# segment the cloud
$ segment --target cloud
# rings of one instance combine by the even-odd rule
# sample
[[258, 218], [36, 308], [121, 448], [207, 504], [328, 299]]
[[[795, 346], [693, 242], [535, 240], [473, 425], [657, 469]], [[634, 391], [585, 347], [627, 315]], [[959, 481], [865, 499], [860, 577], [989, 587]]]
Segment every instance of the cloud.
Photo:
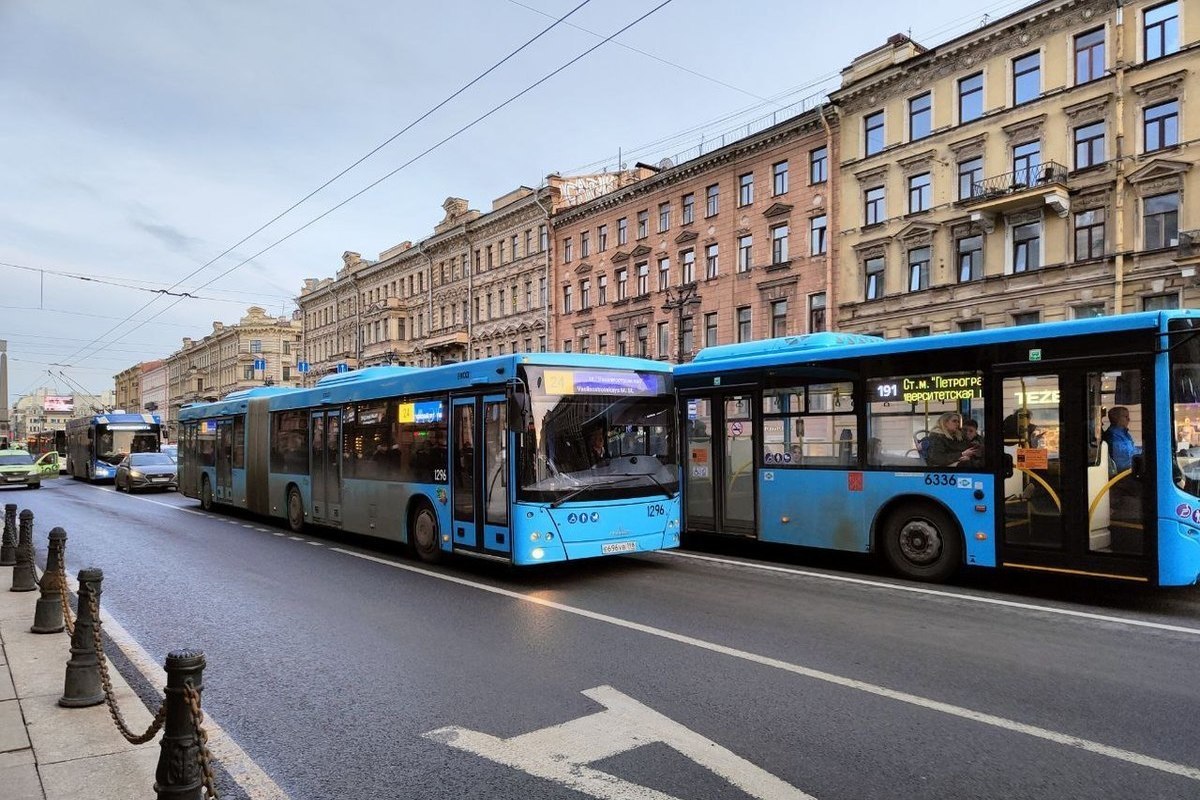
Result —
[[190, 256], [198, 254], [204, 243], [200, 239], [188, 235], [173, 226], [134, 219], [130, 218], [130, 222], [134, 227], [143, 231], [162, 243], [171, 251]]

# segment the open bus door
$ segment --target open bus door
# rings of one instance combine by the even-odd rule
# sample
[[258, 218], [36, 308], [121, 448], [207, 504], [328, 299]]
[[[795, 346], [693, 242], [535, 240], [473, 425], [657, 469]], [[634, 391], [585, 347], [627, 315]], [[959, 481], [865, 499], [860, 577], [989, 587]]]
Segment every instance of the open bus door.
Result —
[[1153, 394], [1142, 386], [1149, 365], [1132, 362], [1107, 365], [1104, 369], [1032, 363], [1019, 371], [1000, 371], [993, 385], [1000, 395], [991, 407], [1000, 408], [998, 434], [988, 438], [996, 463], [1003, 465], [999, 480], [1003, 498], [998, 504], [1000, 539], [998, 546], [1001, 565], [1031, 569], [1142, 580], [1152, 579], [1156, 548], [1153, 506], [1155, 491], [1152, 447], [1131, 458], [1128, 447], [1112, 448], [1107, 432], [1110, 410], [1118, 406], [1130, 413], [1129, 433], [1138, 445], [1153, 441]]

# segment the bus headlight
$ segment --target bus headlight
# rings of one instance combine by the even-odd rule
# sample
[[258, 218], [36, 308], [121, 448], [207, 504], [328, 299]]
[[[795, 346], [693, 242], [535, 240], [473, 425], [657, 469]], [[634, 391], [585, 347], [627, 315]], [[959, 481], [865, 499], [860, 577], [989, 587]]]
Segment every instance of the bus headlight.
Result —
[[530, 534], [530, 540], [534, 542], [539, 541], [541, 534], [535, 531]]
[[542, 559], [545, 555], [544, 551], [541, 547], [537, 547], [532, 550], [530, 555], [533, 559], [538, 560]]

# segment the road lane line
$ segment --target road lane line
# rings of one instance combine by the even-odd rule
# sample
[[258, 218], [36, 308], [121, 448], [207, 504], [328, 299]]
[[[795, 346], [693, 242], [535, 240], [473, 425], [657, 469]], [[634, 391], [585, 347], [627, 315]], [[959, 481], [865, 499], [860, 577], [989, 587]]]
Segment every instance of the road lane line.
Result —
[[[291, 800], [285, 791], [274, 782], [230, 736], [218, 723], [208, 709], [204, 709], [204, 727], [208, 735], [207, 744], [212, 756], [252, 800]], [[165, 668], [155, 660], [125, 628], [102, 607], [100, 615], [103, 631], [152, 687], [165, 686], [166, 680]], [[78, 595], [77, 578], [67, 575], [68, 590]]]
[[[206, 512], [194, 509], [190, 509], [173, 504], [167, 503], [136, 495], [131, 494], [129, 497], [136, 500], [162, 506], [162, 507], [174, 509], [182, 512], [202, 516], [212, 516]], [[91, 488], [101, 491], [112, 491], [112, 490], [97, 486], [91, 486]]]
[[659, 555], [751, 568], [757, 570], [825, 580], [835, 582], [946, 598], [1002, 607], [1040, 612], [1090, 620], [1200, 636], [1200, 628], [1189, 627], [1067, 609], [955, 592], [927, 587], [913, 586], [846, 576], [828, 574], [805, 570], [674, 551], [659, 551]]
[[1200, 768], [1168, 761], [1136, 752], [994, 715], [811, 668], [601, 613], [465, 579], [340, 548], [329, 548], [333, 551], [375, 563], [571, 614], [704, 650], [925, 709], [1078, 749], [1109, 758], [1183, 777], [1200, 782]]

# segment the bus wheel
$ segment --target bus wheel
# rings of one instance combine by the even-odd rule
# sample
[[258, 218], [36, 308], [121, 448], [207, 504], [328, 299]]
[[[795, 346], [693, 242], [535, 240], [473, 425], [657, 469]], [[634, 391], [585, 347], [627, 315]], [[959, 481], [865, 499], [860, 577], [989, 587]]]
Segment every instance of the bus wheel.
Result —
[[301, 532], [304, 526], [304, 512], [303, 501], [299, 491], [295, 486], [289, 488], [287, 495], [287, 522], [290, 529], [294, 532]]
[[423, 561], [427, 563], [436, 563], [441, 560], [442, 552], [439, 545], [439, 539], [436, 515], [427, 503], [422, 503], [412, 512], [409, 529], [409, 542], [416, 555]]
[[941, 582], [952, 576], [962, 563], [962, 542], [956, 526], [945, 512], [933, 506], [911, 505], [898, 509], [890, 515], [884, 527], [882, 547], [886, 560], [894, 571], [905, 577], [920, 581]]
[[214, 505], [213, 498], [213, 494], [210, 482], [206, 475], [202, 480], [202, 484], [200, 496], [201, 506], [204, 511], [211, 511]]

